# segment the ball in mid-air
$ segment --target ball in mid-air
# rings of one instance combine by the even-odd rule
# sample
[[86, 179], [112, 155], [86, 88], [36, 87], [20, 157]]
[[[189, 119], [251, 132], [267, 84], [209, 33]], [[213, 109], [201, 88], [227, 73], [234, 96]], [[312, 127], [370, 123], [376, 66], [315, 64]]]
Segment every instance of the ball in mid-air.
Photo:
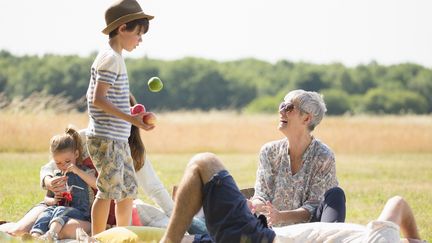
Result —
[[149, 90], [153, 92], [158, 92], [163, 88], [163, 84], [161, 80], [159, 80], [161, 79], [157, 77], [153, 77], [149, 79], [148, 84]]

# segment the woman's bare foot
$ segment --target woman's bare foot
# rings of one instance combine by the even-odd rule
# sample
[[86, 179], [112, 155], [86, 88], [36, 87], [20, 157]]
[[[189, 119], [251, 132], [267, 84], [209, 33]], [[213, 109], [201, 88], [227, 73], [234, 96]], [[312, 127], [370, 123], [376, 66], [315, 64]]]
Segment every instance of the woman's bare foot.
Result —
[[[23, 229], [17, 225], [15, 224], [17, 223], [9, 223], [11, 224], [8, 230], [6, 230], [7, 233], [13, 236], [21, 236], [25, 234], [30, 233], [24, 229]], [[10, 224], [8, 223], [4, 225]]]

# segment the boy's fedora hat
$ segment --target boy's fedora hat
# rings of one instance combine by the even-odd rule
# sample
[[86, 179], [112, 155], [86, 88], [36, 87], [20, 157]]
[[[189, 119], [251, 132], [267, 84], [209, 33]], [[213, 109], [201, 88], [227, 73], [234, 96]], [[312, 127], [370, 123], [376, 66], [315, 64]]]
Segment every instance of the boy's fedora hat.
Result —
[[121, 25], [137, 19], [145, 18], [149, 20], [153, 19], [155, 17], [150, 15], [145, 14], [140, 6], [136, 0], [121, 0], [117, 1], [106, 10], [105, 15], [106, 27], [101, 31], [105, 34], [108, 34], [115, 29]]

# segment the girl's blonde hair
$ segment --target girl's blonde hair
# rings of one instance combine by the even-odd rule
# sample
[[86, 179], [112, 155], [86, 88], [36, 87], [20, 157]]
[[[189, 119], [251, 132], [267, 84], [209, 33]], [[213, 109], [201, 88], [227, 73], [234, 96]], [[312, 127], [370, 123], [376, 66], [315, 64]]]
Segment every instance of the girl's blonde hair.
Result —
[[[131, 127], [131, 132], [128, 141], [130, 148], [131, 152], [131, 156], [133, 160], [134, 164], [134, 168], [136, 172], [139, 170], [144, 166], [146, 154], [145, 146], [144, 145], [141, 138], [139, 128], [133, 125]], [[137, 102], [134, 96], [130, 93], [130, 105], [133, 106], [137, 104]]]
[[78, 151], [79, 155], [76, 161], [76, 164], [81, 164], [82, 160], [82, 143], [81, 138], [79, 134], [76, 129], [74, 129], [70, 124], [65, 130], [65, 134], [58, 134], [51, 138], [50, 145], [50, 151], [51, 155], [61, 152], [71, 151], [73, 152]]

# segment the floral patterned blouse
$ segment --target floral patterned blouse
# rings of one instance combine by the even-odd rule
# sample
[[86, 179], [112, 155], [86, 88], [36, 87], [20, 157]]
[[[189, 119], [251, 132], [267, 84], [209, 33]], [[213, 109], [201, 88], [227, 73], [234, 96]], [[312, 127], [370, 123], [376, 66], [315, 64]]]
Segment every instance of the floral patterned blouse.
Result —
[[303, 160], [303, 164], [301, 168], [294, 176], [291, 171], [290, 160], [288, 149], [288, 138], [270, 142], [262, 147], [260, 153], [260, 160], [257, 172], [254, 197], [261, 196], [264, 200], [269, 201], [279, 210], [292, 210], [300, 208], [304, 208], [309, 211], [312, 216], [327, 190], [338, 185], [336, 174], [335, 159], [333, 153], [327, 145], [314, 138], [302, 156]]

